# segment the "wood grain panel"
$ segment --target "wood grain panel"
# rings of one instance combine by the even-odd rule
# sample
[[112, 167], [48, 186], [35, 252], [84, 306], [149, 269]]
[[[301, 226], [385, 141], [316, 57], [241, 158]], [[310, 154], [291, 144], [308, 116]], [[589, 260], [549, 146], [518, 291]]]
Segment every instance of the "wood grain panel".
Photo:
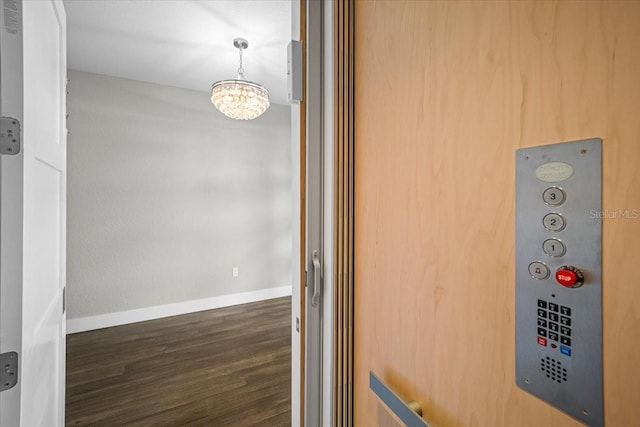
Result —
[[[368, 388], [368, 372], [372, 369], [403, 396], [422, 402], [425, 418], [437, 426], [576, 426], [581, 424], [516, 387], [514, 379], [514, 155], [516, 148], [593, 137], [603, 137], [603, 207], [611, 212], [640, 210], [640, 48], [640, 1], [552, 1], [538, 2], [456, 1], [356, 1], [355, 162], [355, 425], [375, 426], [377, 401]], [[636, 362], [640, 349], [640, 290], [633, 263], [640, 259], [640, 218], [606, 217], [603, 230], [605, 415], [608, 426], [627, 426], [640, 424], [640, 368]]]

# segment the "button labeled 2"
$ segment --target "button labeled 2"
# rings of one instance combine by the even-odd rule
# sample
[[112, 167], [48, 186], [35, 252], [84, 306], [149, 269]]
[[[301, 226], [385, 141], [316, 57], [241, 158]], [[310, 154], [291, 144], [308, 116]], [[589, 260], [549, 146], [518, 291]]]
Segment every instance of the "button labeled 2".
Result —
[[559, 213], [552, 212], [548, 214], [543, 217], [543, 225], [547, 230], [551, 231], [556, 232], [560, 231], [564, 229], [566, 224], [564, 217]]

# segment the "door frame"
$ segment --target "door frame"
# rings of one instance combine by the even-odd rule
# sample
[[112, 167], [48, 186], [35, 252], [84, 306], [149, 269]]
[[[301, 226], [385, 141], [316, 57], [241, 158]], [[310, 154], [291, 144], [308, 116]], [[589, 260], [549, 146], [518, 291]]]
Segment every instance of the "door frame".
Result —
[[[22, 151], [16, 155], [0, 155], [0, 333], [0, 353], [15, 351], [21, 354], [22, 346], [22, 284], [23, 246], [22, 238], [23, 222], [23, 165], [24, 157]], [[22, 2], [16, 1], [15, 32], [8, 30], [5, 24], [7, 11], [4, 2], [0, 10], [0, 21], [3, 25], [0, 31], [0, 56], [2, 56], [0, 74], [0, 112], [2, 116], [13, 117], [23, 124], [23, 64], [22, 47], [23, 43]], [[0, 393], [0, 425], [20, 425], [21, 383], [21, 365], [19, 356], [18, 382], [13, 388]]]
[[[62, 0], [47, 0], [52, 9], [47, 10], [56, 20], [59, 39], [55, 58], [43, 58], [47, 65], [55, 66], [56, 79], [55, 90], [58, 127], [54, 127], [55, 142], [48, 141], [55, 149], [47, 151], [35, 143], [38, 127], [32, 119], [42, 111], [34, 107], [34, 92], [27, 93], [26, 88], [32, 88], [28, 83], [33, 71], [42, 69], [33, 61], [44, 57], [34, 54], [29, 57], [30, 48], [46, 49], [39, 43], [43, 36], [35, 32], [41, 28], [42, 22], [36, 23], [37, 14], [46, 3], [25, 7], [23, 0], [5, 1], [0, 9], [0, 21], [4, 24], [0, 32], [0, 50], [2, 57], [0, 73], [1, 115], [19, 121], [20, 150], [15, 154], [7, 153], [0, 156], [0, 353], [15, 352], [17, 382], [15, 386], [0, 393], [0, 425], [21, 426], [29, 416], [43, 416], [44, 412], [33, 411], [29, 409], [47, 407], [45, 402], [36, 401], [30, 387], [35, 379], [40, 387], [41, 372], [51, 372], [57, 390], [43, 390], [44, 398], [51, 392], [56, 394], [53, 405], [48, 406], [56, 415], [55, 426], [64, 423], [64, 402], [65, 352], [64, 333], [65, 325], [64, 302], [66, 275], [66, 235], [65, 231], [66, 193], [66, 137], [65, 114], [66, 52], [66, 20]], [[40, 204], [42, 194], [54, 195], [55, 200], [46, 202], [55, 209], [58, 234], [53, 248], [46, 246], [47, 254], [55, 257], [54, 276], [34, 277], [31, 266], [40, 258], [36, 253], [42, 242]], [[34, 163], [62, 172], [56, 180], [50, 178], [59, 192], [53, 193], [35, 178]], [[45, 312], [36, 312], [32, 303], [40, 291], [39, 284], [50, 279], [58, 286], [47, 301]], [[42, 335], [55, 338], [54, 349], [43, 344]], [[25, 134], [30, 148], [25, 157]], [[30, 123], [25, 133], [25, 115]], [[25, 9], [27, 13], [33, 20], [25, 20]], [[55, 358], [50, 357], [55, 350]]]
[[[354, 246], [354, 131], [353, 120], [354, 78], [354, 35], [355, 1], [298, 0], [299, 10], [294, 9], [293, 15], [300, 14], [299, 34], [294, 25], [293, 38], [299, 35], [303, 45], [303, 74], [304, 100], [292, 109], [292, 122], [299, 120], [299, 129], [294, 128], [294, 158], [299, 153], [299, 215], [293, 216], [300, 219], [300, 240], [294, 243], [294, 251], [299, 249], [299, 275], [294, 271], [294, 277], [300, 277], [298, 288], [301, 329], [299, 338], [300, 384], [294, 383], [294, 391], [299, 384], [301, 407], [299, 417], [293, 408], [293, 425], [309, 426], [353, 426], [353, 324], [354, 280], [353, 276]], [[304, 283], [313, 284], [313, 250], [320, 255], [322, 281], [321, 308], [310, 317], [309, 299], [313, 289]], [[305, 225], [308, 218], [315, 222], [315, 229]], [[294, 358], [296, 333], [294, 329]], [[298, 319], [293, 313], [294, 322]]]
[[[316, 154], [325, 174], [321, 176], [319, 197], [333, 201], [333, 101], [333, 60], [332, 56], [333, 32], [333, 2], [317, 0], [299, 0], [299, 7], [299, 38], [303, 43], [308, 42], [315, 56], [314, 66], [307, 68], [307, 49], [303, 49], [303, 86], [307, 94], [306, 99], [311, 95], [316, 102], [312, 108], [302, 101], [299, 108], [292, 108], [292, 118], [299, 119], [299, 128], [291, 131], [299, 132], [300, 190], [300, 236], [298, 249], [301, 268], [299, 272], [300, 298], [299, 306], [300, 336], [300, 374], [299, 395], [302, 403], [307, 401], [305, 391], [311, 389], [322, 390], [315, 398], [319, 403], [315, 414], [332, 414], [334, 386], [326, 380], [333, 376], [331, 371], [335, 361], [331, 347], [335, 333], [333, 329], [333, 279], [332, 266], [334, 245], [321, 245], [322, 276], [331, 278], [324, 299], [323, 310], [325, 322], [315, 323], [319, 333], [315, 338], [321, 343], [313, 350], [317, 366], [315, 385], [304, 378], [309, 375], [305, 362], [307, 337], [305, 271], [312, 262], [305, 259], [307, 233], [306, 228], [307, 198], [306, 183], [307, 141], [310, 131], [327, 149]], [[5, 286], [7, 282], [22, 282], [22, 246], [21, 242], [22, 218], [22, 193], [15, 188], [22, 188], [22, 154], [13, 158], [4, 158], [0, 163], [0, 194], [4, 197], [12, 196], [12, 203], [4, 203], [0, 209], [2, 224], [0, 260], [2, 283], [0, 290], [0, 303], [2, 307], [2, 325], [17, 325], [21, 331], [21, 320], [17, 302], [22, 300], [20, 289], [14, 286]], [[22, 84], [16, 85], [12, 79], [12, 87], [19, 91], [2, 87], [2, 113], [22, 120]], [[333, 203], [317, 208], [320, 221], [319, 236], [333, 236], [333, 215], [326, 215], [334, 210]], [[20, 407], [20, 382], [12, 390], [2, 393], [0, 403], [3, 407]], [[22, 71], [21, 49], [17, 49], [20, 60], [2, 62], [1, 75], [5, 77], [15, 74], [21, 79]], [[2, 33], [3, 56], [22, 46], [22, 31], [10, 37]], [[21, 347], [20, 334], [13, 336], [2, 330], [1, 352]], [[16, 421], [8, 410], [2, 410], [0, 424], [15, 425]], [[312, 96], [306, 84], [307, 79], [318, 83]], [[305, 412], [306, 404], [300, 408], [300, 423], [304, 426]], [[312, 34], [307, 30], [312, 19], [317, 26]], [[316, 115], [322, 119], [310, 124], [307, 119]], [[325, 416], [322, 425], [330, 425], [332, 416]], [[9, 172], [21, 182], [10, 181]], [[9, 223], [9, 209], [14, 221]], [[4, 23], [4, 7], [0, 14]], [[330, 83], [319, 79], [327, 78]], [[19, 9], [23, 3], [17, 2]]]
[[322, 376], [323, 342], [322, 338], [323, 310], [326, 301], [323, 283], [326, 276], [324, 269], [325, 263], [324, 246], [324, 168], [324, 108], [323, 90], [325, 86], [323, 65], [324, 27], [323, 7], [327, 2], [309, 0], [306, 5], [306, 36], [304, 41], [306, 45], [305, 95], [306, 129], [304, 145], [305, 157], [305, 244], [304, 248], [305, 270], [304, 312], [305, 326], [304, 347], [305, 351], [304, 362], [305, 369], [304, 382], [304, 427], [314, 427], [323, 425]]
[[331, 26], [332, 39], [327, 57], [332, 58], [332, 93], [331, 104], [333, 120], [332, 130], [334, 155], [332, 157], [334, 183], [332, 196], [335, 221], [333, 236], [334, 256], [334, 278], [332, 300], [334, 306], [331, 329], [333, 347], [332, 351], [333, 367], [332, 372], [333, 396], [332, 425], [338, 427], [351, 427], [354, 423], [354, 290], [354, 261], [355, 247], [354, 242], [355, 206], [354, 191], [355, 185], [354, 170], [355, 128], [354, 124], [355, 72], [354, 66], [355, 44], [355, 0], [346, 0], [334, 3]]
[[[334, 370], [335, 306], [334, 291], [336, 281], [335, 262], [336, 186], [335, 138], [334, 125], [335, 120], [334, 23], [335, 2], [323, 0], [294, 0], [292, 14], [293, 18], [292, 37], [302, 42], [303, 57], [302, 61], [303, 101], [292, 104], [292, 135], [294, 215], [301, 222], [293, 227], [301, 233], [293, 239], [294, 259], [298, 260], [293, 267], [294, 288], [292, 322], [292, 357], [301, 364], [299, 371], [294, 367], [292, 378], [292, 425], [309, 426], [334, 426], [335, 389]], [[314, 250], [318, 255], [319, 268], [318, 277], [321, 296], [318, 307], [314, 309], [310, 301], [313, 290], [314, 277], [313, 254]], [[299, 16], [299, 26], [294, 18]]]

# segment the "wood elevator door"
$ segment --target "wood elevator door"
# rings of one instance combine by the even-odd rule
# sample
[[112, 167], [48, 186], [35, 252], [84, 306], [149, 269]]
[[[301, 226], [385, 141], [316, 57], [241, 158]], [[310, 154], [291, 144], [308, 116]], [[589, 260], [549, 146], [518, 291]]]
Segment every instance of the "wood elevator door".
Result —
[[640, 1], [510, 1], [360, 1], [356, 2], [355, 69], [355, 426], [377, 426], [378, 400], [369, 389], [369, 371], [373, 371], [401, 396], [422, 403], [425, 419], [434, 426], [577, 426], [582, 424], [516, 387], [514, 379], [514, 163], [516, 148], [594, 137], [603, 138], [603, 295], [605, 420], [608, 426], [640, 425], [640, 285], [636, 270], [640, 249]]

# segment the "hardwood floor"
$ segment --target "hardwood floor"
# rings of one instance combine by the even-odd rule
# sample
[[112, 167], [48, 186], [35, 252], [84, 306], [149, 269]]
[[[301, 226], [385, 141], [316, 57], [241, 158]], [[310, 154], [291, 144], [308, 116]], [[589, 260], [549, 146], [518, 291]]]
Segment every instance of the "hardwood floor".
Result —
[[67, 336], [66, 426], [286, 426], [291, 424], [291, 297], [260, 302], [75, 334]]

